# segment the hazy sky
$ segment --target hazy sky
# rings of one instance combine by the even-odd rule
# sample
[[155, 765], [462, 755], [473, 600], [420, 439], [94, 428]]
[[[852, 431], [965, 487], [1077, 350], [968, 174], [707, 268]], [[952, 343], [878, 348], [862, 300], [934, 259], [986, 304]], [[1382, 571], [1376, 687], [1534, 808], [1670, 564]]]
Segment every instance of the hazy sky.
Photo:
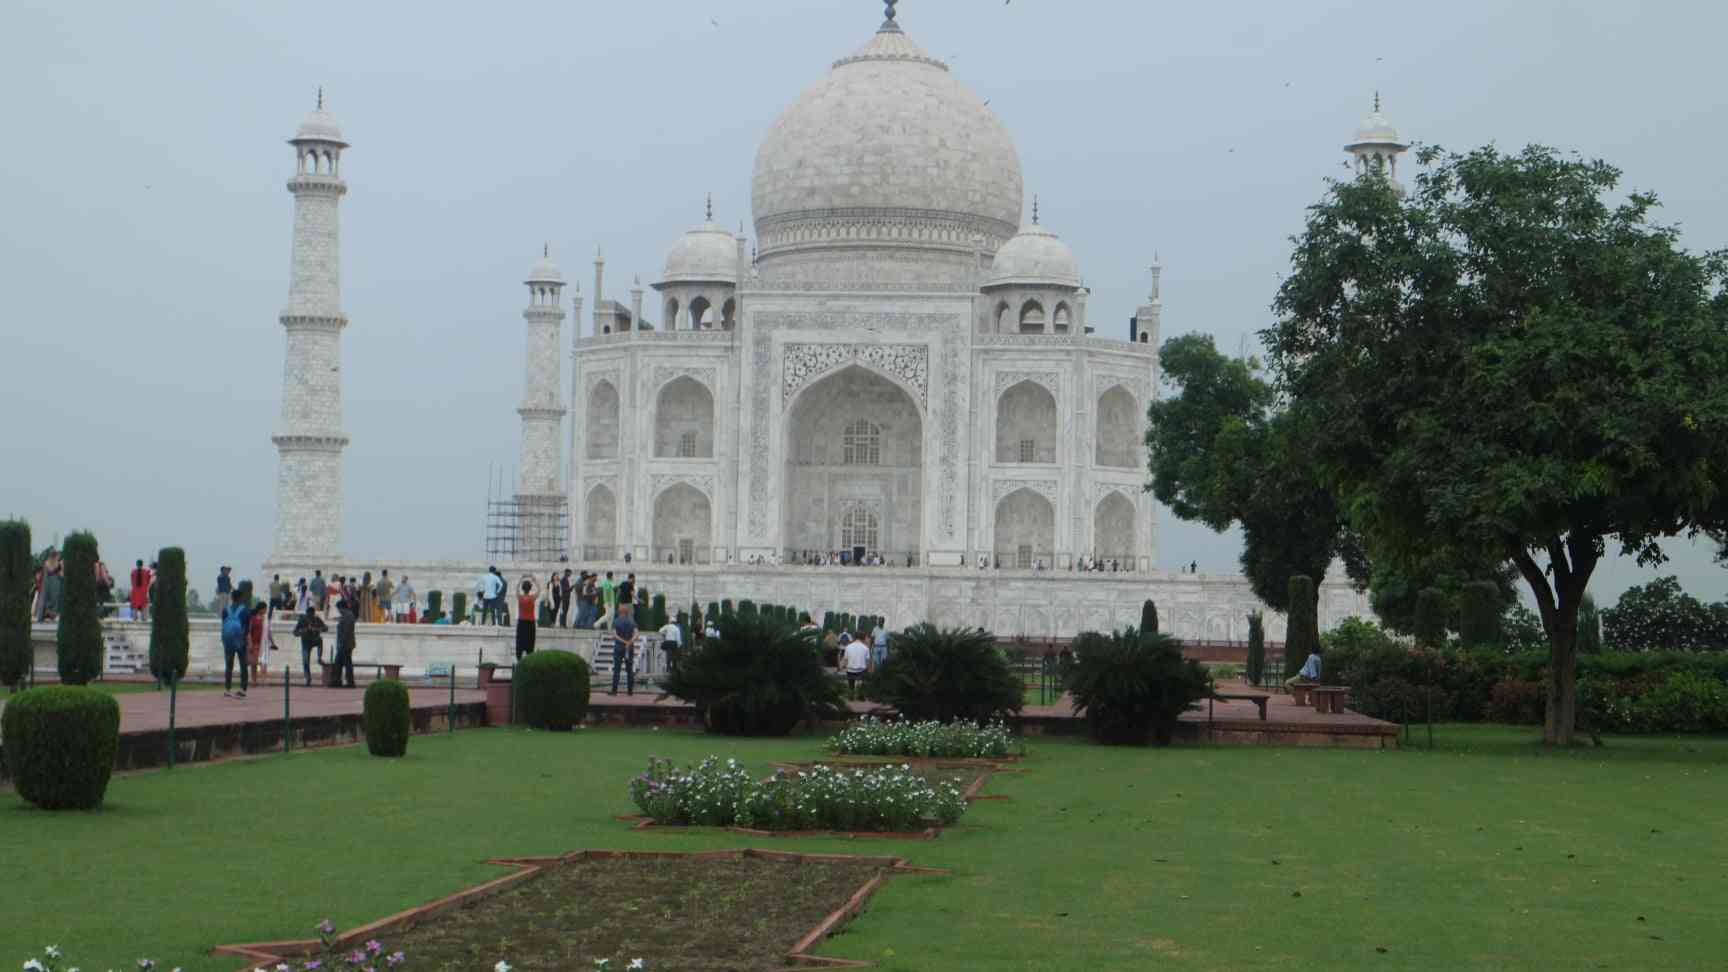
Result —
[[[444, 5], [346, 2], [133, 4], [12, 0], [0, 62], [10, 121], [0, 162], [0, 408], [0, 513], [28, 516], [40, 543], [81, 526], [95, 530], [110, 563], [128, 563], [169, 543], [187, 547], [195, 586], [207, 593], [218, 562], [252, 574], [271, 544], [283, 335], [277, 320], [288, 286], [293, 132], [322, 84], [352, 146], [344, 158], [343, 246], [347, 552], [357, 557], [478, 558], [490, 469], [514, 470], [522, 373], [524, 276], [545, 240], [590, 301], [594, 246], [606, 247], [608, 297], [627, 302], [631, 274], [653, 281], [669, 245], [700, 218], [709, 191], [722, 224], [746, 222], [755, 145], [778, 113], [881, 22], [881, 5], [863, 0], [654, 0]], [[1016, 137], [1028, 192], [1042, 196], [1044, 223], [1073, 244], [1093, 292], [1089, 310], [1101, 333], [1124, 336], [1155, 250], [1164, 260], [1165, 336], [1203, 330], [1232, 354], [1261, 327], [1305, 207], [1316, 200], [1377, 87], [1406, 138], [1458, 148], [1539, 142], [1614, 161], [1631, 187], [1656, 190], [1695, 251], [1728, 244], [1721, 174], [1725, 88], [1711, 80], [1728, 20], [1724, 4], [1496, 0], [1185, 4], [1088, 0], [902, 0], [900, 23], [989, 102]], [[1240, 543], [1161, 515], [1159, 562], [1234, 572]], [[1669, 569], [1700, 597], [1724, 598], [1728, 573], [1682, 542]], [[1600, 569], [1592, 588], [1605, 600], [1653, 574], [1619, 563]]]

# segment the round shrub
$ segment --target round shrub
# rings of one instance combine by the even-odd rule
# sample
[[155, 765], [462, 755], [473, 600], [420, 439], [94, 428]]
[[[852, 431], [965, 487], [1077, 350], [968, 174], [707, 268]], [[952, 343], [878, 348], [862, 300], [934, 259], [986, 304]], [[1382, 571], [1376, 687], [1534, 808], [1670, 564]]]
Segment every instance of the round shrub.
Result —
[[373, 756], [400, 757], [406, 754], [411, 727], [411, 710], [408, 690], [402, 682], [390, 678], [373, 682], [367, 689], [364, 698], [363, 720], [368, 749]]
[[754, 611], [721, 616], [718, 638], [709, 638], [684, 656], [663, 682], [663, 690], [696, 706], [703, 714], [708, 731], [729, 735], [774, 736], [787, 735], [802, 718], [833, 718], [845, 712], [843, 696], [838, 681], [829, 677], [822, 666], [815, 633], [780, 624]]
[[584, 720], [589, 706], [591, 682], [589, 667], [583, 659], [569, 652], [543, 651], [526, 656], [515, 668], [514, 689], [518, 694], [516, 705], [520, 721], [533, 728], [568, 732]]
[[120, 712], [116, 699], [99, 691], [78, 686], [58, 685], [29, 689], [10, 698], [0, 719], [0, 734], [4, 740], [3, 759], [21, 797], [42, 809], [95, 809], [101, 805], [112, 771], [118, 747]]
[[1066, 679], [1075, 715], [1085, 715], [1093, 738], [1104, 744], [1119, 745], [1169, 744], [1180, 715], [1196, 702], [1210, 696], [1213, 687], [1210, 674], [1197, 661], [1182, 658], [1180, 641], [1160, 633], [1141, 634], [1131, 627], [1108, 635], [1085, 631], [1074, 640], [1075, 662]]
[[1012, 670], [992, 634], [980, 628], [945, 628], [922, 622], [894, 636], [893, 650], [886, 661], [872, 672], [865, 683], [867, 697], [893, 706], [904, 718], [915, 721], [987, 721], [1018, 712], [1022, 708], [1024, 687], [1021, 678]]

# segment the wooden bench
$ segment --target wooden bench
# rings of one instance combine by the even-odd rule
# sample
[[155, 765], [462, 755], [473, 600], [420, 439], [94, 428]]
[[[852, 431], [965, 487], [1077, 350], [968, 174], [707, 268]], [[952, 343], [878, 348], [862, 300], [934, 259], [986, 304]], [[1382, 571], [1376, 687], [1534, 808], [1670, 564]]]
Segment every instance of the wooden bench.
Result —
[[1334, 714], [1341, 714], [1344, 710], [1344, 704], [1349, 688], [1345, 686], [1312, 686], [1311, 691], [1317, 713]]
[[1310, 692], [1316, 687], [1311, 683], [1296, 682], [1289, 686], [1292, 696], [1293, 704], [1299, 706], [1307, 706], [1311, 705]]
[[1267, 715], [1268, 695], [1260, 693], [1225, 692], [1214, 692], [1211, 697], [1213, 700], [1224, 701], [1250, 701], [1257, 707], [1260, 721], [1267, 721]]
[[[374, 668], [376, 678], [400, 679], [402, 665], [387, 663], [369, 663], [356, 660], [353, 664], [354, 669]], [[320, 662], [323, 687], [338, 687], [340, 677], [336, 661], [327, 659]]]

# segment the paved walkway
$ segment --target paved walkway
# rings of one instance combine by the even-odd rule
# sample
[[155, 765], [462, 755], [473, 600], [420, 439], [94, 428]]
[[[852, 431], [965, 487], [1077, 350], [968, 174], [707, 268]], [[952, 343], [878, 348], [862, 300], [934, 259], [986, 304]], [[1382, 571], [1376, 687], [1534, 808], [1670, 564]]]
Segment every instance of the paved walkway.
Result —
[[[175, 724], [179, 728], [282, 720], [284, 709], [283, 687], [279, 680], [264, 686], [254, 686], [245, 699], [226, 698], [219, 689], [204, 688], [176, 693]], [[353, 689], [307, 688], [297, 681], [292, 687], [289, 697], [291, 715], [294, 719], [362, 713], [364, 687]], [[121, 711], [121, 733], [131, 733], [164, 730], [168, 727], [169, 693], [146, 691], [115, 695]], [[451, 697], [448, 687], [410, 688], [411, 708], [443, 708]], [[484, 691], [457, 688], [456, 702], [484, 702]]]

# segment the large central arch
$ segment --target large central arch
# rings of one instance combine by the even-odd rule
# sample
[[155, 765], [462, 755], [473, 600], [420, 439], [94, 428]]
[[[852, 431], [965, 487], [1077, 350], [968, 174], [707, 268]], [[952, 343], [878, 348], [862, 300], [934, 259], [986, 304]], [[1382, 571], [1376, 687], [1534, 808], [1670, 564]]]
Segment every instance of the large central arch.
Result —
[[865, 367], [851, 364], [801, 389], [786, 414], [785, 466], [783, 480], [783, 555], [791, 561], [842, 550], [853, 552], [847, 541], [895, 562], [923, 556], [923, 418], [914, 400], [900, 385]]

